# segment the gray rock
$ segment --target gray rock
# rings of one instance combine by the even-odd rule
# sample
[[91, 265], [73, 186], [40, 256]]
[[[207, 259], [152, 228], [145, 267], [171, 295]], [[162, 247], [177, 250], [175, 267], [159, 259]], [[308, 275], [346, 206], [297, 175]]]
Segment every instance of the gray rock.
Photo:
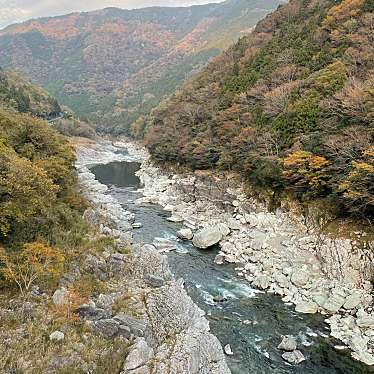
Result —
[[285, 335], [287, 336], [283, 336], [283, 338], [281, 342], [278, 346], [278, 349], [286, 351], [293, 351], [297, 349], [297, 343], [296, 338], [290, 335]]
[[366, 315], [368, 316], [364, 316], [357, 318], [356, 322], [359, 327], [366, 328], [374, 328], [374, 316], [372, 315]]
[[180, 215], [173, 214], [172, 216], [167, 218], [168, 221], [172, 222], [179, 223], [184, 221], [183, 217], [179, 216]]
[[263, 274], [256, 277], [253, 282], [253, 285], [258, 288], [263, 290], [267, 289], [270, 285], [270, 277], [266, 275]]
[[68, 302], [69, 293], [65, 287], [61, 287], [55, 291], [52, 297], [53, 303], [56, 305], [60, 305], [67, 304]]
[[155, 238], [152, 244], [157, 248], [159, 252], [169, 252], [176, 249], [176, 247], [172, 241], [168, 239], [164, 238]]
[[180, 239], [185, 240], [191, 240], [193, 237], [193, 233], [191, 229], [189, 228], [185, 228], [180, 230], [177, 232], [177, 235]]
[[89, 272], [94, 275], [98, 279], [103, 281], [107, 279], [108, 275], [107, 274], [107, 266], [105, 262], [95, 256], [88, 254], [85, 259], [84, 264], [85, 270]]
[[227, 366], [221, 345], [216, 337], [206, 331], [197, 330], [194, 328], [189, 328], [184, 333], [176, 335], [176, 341], [173, 348], [170, 352], [170, 367], [155, 372], [161, 373], [180, 374], [229, 374], [230, 372]]
[[144, 338], [140, 338], [135, 341], [134, 345], [131, 349], [126, 359], [124, 364], [123, 369], [125, 373], [138, 369], [146, 365], [150, 361], [154, 354], [153, 350], [147, 343]]
[[289, 281], [287, 277], [283, 274], [281, 273], [277, 273], [274, 277], [276, 282], [278, 283], [280, 287], [284, 288], [288, 288], [289, 286]]
[[134, 229], [138, 229], [143, 227], [142, 223], [138, 222], [136, 222], [132, 224], [132, 226]]
[[282, 358], [289, 363], [293, 365], [296, 365], [306, 360], [305, 359], [304, 355], [298, 350], [296, 350], [292, 352], [287, 352], [282, 355]]
[[227, 226], [228, 226], [230, 230], [239, 230], [241, 229], [241, 225], [239, 221], [233, 218], [229, 218], [227, 221]]
[[131, 268], [132, 273], [136, 276], [143, 279], [147, 276], [151, 275], [162, 278], [166, 281], [172, 280], [172, 275], [170, 271], [166, 257], [160, 254], [154, 246], [149, 244], [144, 244], [146, 245], [136, 246], [133, 247], [134, 255]]
[[146, 274], [144, 277], [145, 282], [152, 287], [159, 288], [157, 287], [162, 287], [164, 284], [165, 283], [163, 278], [156, 276], [155, 276], [151, 274]]
[[215, 258], [214, 261], [215, 263], [220, 265], [224, 263], [224, 259], [225, 260], [223, 255], [222, 254], [218, 254]]
[[126, 270], [126, 266], [129, 256], [125, 254], [119, 253], [113, 253], [107, 260], [107, 265], [108, 271], [114, 275], [118, 276], [122, 276], [123, 274]]
[[223, 236], [220, 227], [214, 226], [212, 227], [208, 227], [201, 230], [194, 235], [193, 240], [193, 245], [198, 248], [202, 249], [206, 249], [216, 244], [221, 240]]
[[123, 313], [119, 313], [113, 318], [120, 326], [124, 326], [128, 327], [133, 335], [139, 337], [143, 337], [145, 334], [147, 327], [147, 325], [142, 321], [136, 320], [128, 316]]
[[106, 339], [109, 339], [114, 337], [118, 334], [119, 330], [119, 325], [120, 325], [116, 320], [112, 319], [101, 319], [101, 320], [89, 323], [94, 333]]
[[64, 340], [65, 335], [63, 335], [65, 334], [59, 331], [54, 331], [54, 332], [50, 334], [49, 339], [52, 341], [56, 341], [58, 342]]
[[292, 273], [291, 280], [296, 286], [301, 287], [305, 286], [307, 283], [309, 279], [309, 275], [306, 271], [301, 269], [297, 269]]
[[316, 313], [318, 309], [318, 305], [316, 303], [312, 302], [311, 302], [302, 301], [297, 304], [295, 310], [300, 313], [308, 314], [312, 314]]
[[99, 308], [101, 308], [105, 310], [110, 310], [111, 312], [112, 305], [114, 301], [112, 296], [110, 295], [99, 294], [96, 304]]
[[95, 305], [89, 304], [82, 304], [76, 311], [79, 316], [82, 320], [91, 321], [96, 321], [109, 316], [107, 311], [101, 308], [97, 308]]
[[361, 292], [357, 291], [354, 291], [352, 294], [347, 297], [344, 304], [343, 305], [344, 308], [348, 310], [353, 309], [359, 306], [361, 302]]
[[230, 229], [227, 225], [223, 223], [220, 223], [216, 225], [219, 229], [222, 235], [222, 236], [226, 236], [230, 234]]
[[323, 308], [327, 310], [328, 312], [333, 313], [337, 313], [341, 307], [342, 307], [345, 302], [345, 297], [342, 295], [336, 292], [335, 292], [330, 295], [330, 296], [325, 302], [323, 305]]

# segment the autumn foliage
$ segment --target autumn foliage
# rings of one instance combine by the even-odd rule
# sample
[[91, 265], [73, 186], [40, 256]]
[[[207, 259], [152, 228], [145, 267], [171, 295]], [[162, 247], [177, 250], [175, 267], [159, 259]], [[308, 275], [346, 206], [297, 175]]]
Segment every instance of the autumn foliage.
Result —
[[4, 248], [0, 248], [0, 273], [4, 278], [5, 280], [16, 284], [23, 296], [25, 296], [36, 282], [52, 280], [58, 278], [62, 273], [64, 261], [64, 257], [58, 249], [52, 248], [45, 244], [40, 242], [33, 242], [24, 245], [20, 253], [8, 253]]
[[276, 191], [276, 197], [287, 191], [304, 203], [317, 198], [334, 207], [336, 214], [372, 217], [374, 213], [373, 196], [374, 90], [374, 41], [373, 37], [374, 9], [370, 0], [316, 1], [291, 0], [259, 23], [251, 35], [244, 37], [211, 63], [199, 76], [185, 84], [179, 92], [159, 106], [148, 119], [145, 141], [156, 161], [171, 161], [187, 165], [194, 169], [216, 168], [239, 171], [254, 189]]

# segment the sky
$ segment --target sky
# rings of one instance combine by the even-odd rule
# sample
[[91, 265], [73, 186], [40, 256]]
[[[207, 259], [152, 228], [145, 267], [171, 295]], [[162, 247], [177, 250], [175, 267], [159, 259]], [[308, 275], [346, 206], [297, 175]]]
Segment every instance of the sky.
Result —
[[0, 0], [0, 28], [16, 22], [20, 22], [32, 18], [60, 15], [70, 13], [76, 11], [87, 11], [105, 8], [106, 7], [117, 7], [130, 9], [135, 8], [139, 8], [153, 6], [185, 6], [215, 2], [219, 2], [223, 0]]

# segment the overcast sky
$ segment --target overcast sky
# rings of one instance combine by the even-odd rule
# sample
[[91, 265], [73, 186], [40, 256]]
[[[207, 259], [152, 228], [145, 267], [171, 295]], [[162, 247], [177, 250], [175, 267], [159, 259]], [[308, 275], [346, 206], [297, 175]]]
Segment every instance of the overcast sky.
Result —
[[135, 0], [0, 0], [0, 28], [15, 22], [20, 22], [32, 18], [59, 15], [77, 11], [88, 11], [113, 6], [123, 8], [139, 8], [151, 6], [184, 6], [223, 1], [221, 0]]

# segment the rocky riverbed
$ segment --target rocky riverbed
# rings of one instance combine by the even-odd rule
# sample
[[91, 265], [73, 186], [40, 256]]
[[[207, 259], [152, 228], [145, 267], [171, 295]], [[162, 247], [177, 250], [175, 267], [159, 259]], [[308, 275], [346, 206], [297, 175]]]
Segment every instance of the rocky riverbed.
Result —
[[[86, 165], [116, 161], [142, 161], [141, 169], [137, 172], [143, 184], [143, 196], [137, 203], [150, 203], [162, 205], [171, 214], [170, 221], [179, 222], [184, 226], [177, 235], [184, 240], [192, 240], [195, 246], [206, 249], [218, 242], [221, 251], [216, 258], [217, 263], [229, 262], [239, 264], [235, 270], [256, 288], [280, 295], [284, 302], [294, 304], [299, 313], [322, 313], [327, 315], [332, 335], [340, 340], [352, 350], [353, 357], [370, 365], [373, 363], [372, 339], [373, 327], [371, 284], [365, 279], [370, 272], [366, 252], [365, 261], [361, 261], [362, 253], [354, 247], [355, 243], [343, 239], [335, 240], [313, 233], [280, 209], [274, 213], [269, 213], [255, 201], [248, 198], [229, 181], [194, 175], [183, 176], [166, 173], [150, 163], [147, 152], [132, 143], [115, 143], [113, 149], [107, 144], [108, 155], [103, 153], [99, 146], [95, 157], [95, 149], [80, 149], [78, 165], [82, 186], [88, 187], [88, 197], [93, 201], [101, 216], [118, 223], [113, 227], [102, 223], [102, 231], [122, 238], [124, 242], [131, 243], [133, 215], [122, 208], [118, 202], [105, 192], [107, 187], [94, 180]], [[176, 248], [167, 240], [159, 239], [153, 243], [159, 252], [167, 252]], [[284, 354], [284, 359], [296, 364], [304, 359], [296, 349]], [[120, 153], [118, 149], [127, 149], [128, 153]], [[118, 228], [125, 223], [126, 227]]]
[[[305, 313], [321, 313], [326, 315], [326, 323], [330, 324], [331, 334], [351, 349], [354, 358], [369, 365], [374, 365], [374, 321], [371, 275], [371, 252], [357, 246], [357, 242], [346, 239], [333, 239], [304, 226], [284, 211], [269, 212], [255, 200], [248, 199], [240, 188], [234, 188], [230, 182], [200, 176], [168, 174], [153, 165], [146, 159], [138, 173], [143, 185], [143, 197], [138, 203], [148, 202], [161, 205], [172, 214], [169, 220], [182, 223], [184, 227], [177, 235], [186, 240], [192, 240], [197, 248], [208, 248], [219, 243], [220, 251], [216, 258], [217, 263], [228, 262], [237, 264], [237, 272], [255, 287], [280, 296], [284, 302], [294, 304], [296, 312]], [[161, 252], [170, 249], [164, 243], [158, 247]], [[127, 147], [134, 145], [122, 144]]]
[[[84, 260], [86, 268], [100, 278], [108, 280], [112, 292], [108, 294], [101, 294], [80, 307], [78, 311], [80, 316], [98, 335], [110, 338], [120, 335], [129, 343], [129, 352], [123, 366], [123, 373], [142, 374], [152, 373], [207, 373], [222, 374], [230, 372], [225, 361], [223, 350], [217, 338], [209, 332], [209, 325], [202, 310], [195, 305], [184, 289], [182, 280], [175, 280], [169, 269], [166, 257], [162, 255], [152, 246], [133, 242], [133, 233], [134, 215], [125, 209], [114, 199], [106, 193], [107, 187], [96, 180], [88, 166], [115, 161], [147, 160], [146, 154], [137, 149], [134, 157], [135, 149], [128, 147], [128, 153], [118, 153], [118, 149], [105, 144], [105, 150], [101, 144], [93, 144], [78, 148], [77, 168], [81, 187], [92, 206], [85, 214], [87, 220], [99, 226], [102, 234], [115, 238], [120, 245], [127, 248], [124, 252], [104, 253], [102, 258], [90, 255]], [[55, 292], [54, 299], [55, 304], [62, 303], [67, 290], [62, 287]], [[113, 306], [125, 298], [128, 312], [115, 313]]]

